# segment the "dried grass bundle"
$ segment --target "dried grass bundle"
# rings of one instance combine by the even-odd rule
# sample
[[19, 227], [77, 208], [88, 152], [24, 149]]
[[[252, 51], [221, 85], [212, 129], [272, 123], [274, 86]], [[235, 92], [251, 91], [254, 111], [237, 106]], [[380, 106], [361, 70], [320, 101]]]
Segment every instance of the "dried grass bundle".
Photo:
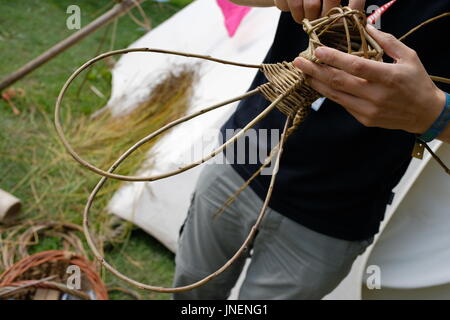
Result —
[[[69, 132], [70, 141], [78, 152], [86, 156], [100, 167], [106, 167], [111, 165], [120, 153], [132, 146], [136, 141], [141, 139], [151, 132], [156, 130], [162, 126], [183, 116], [189, 107], [193, 92], [193, 88], [196, 81], [196, 73], [192, 68], [182, 67], [177, 71], [169, 71], [151, 91], [148, 97], [131, 110], [113, 117], [109, 108], [93, 117], [84, 117], [77, 119], [76, 123]], [[146, 158], [146, 153], [157, 140], [147, 144], [119, 170], [125, 174], [131, 174], [135, 172]]]

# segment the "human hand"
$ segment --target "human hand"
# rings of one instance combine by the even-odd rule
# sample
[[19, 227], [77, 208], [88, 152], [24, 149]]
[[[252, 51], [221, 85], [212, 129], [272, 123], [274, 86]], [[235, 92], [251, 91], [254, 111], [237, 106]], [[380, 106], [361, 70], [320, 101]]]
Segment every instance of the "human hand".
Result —
[[367, 31], [377, 41], [387, 54], [395, 60], [394, 64], [374, 61], [344, 53], [337, 50], [325, 47], [320, 47], [315, 50], [315, 56], [324, 64], [318, 64], [300, 57], [295, 59], [294, 64], [306, 74], [309, 85], [324, 96], [340, 104], [360, 122], [367, 126], [373, 126], [391, 129], [399, 129], [418, 134], [424, 133], [438, 117], [445, 104], [446, 97], [444, 92], [437, 88], [427, 73], [415, 51], [408, 47], [391, 35], [377, 30], [373, 26], [368, 26]]
[[[275, 6], [283, 11], [290, 12], [297, 23], [302, 23], [303, 19], [306, 18], [310, 20], [313, 20], [325, 15], [331, 9], [340, 5], [341, 1], [339, 0], [274, 0]], [[365, 0], [349, 0], [349, 7], [359, 10], [364, 10]]]

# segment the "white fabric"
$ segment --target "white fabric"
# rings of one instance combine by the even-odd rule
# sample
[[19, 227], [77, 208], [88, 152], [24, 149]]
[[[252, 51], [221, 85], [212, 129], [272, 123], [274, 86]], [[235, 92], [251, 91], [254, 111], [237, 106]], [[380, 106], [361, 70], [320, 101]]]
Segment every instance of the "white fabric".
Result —
[[[448, 267], [449, 263], [449, 233], [448, 228], [450, 217], [450, 206], [448, 196], [448, 176], [444, 172], [427, 153], [422, 161], [414, 159], [399, 184], [394, 190], [396, 194], [392, 205], [387, 208], [385, 219], [382, 224], [373, 244], [364, 254], [356, 260], [349, 275], [326, 299], [362, 299], [362, 287], [366, 282], [368, 266], [375, 265], [379, 266], [381, 271], [381, 283], [384, 288], [411, 289], [443, 285], [450, 282]], [[450, 146], [435, 141], [431, 146], [444, 162], [448, 163], [450, 159]], [[381, 298], [390, 298], [390, 291], [386, 291], [386, 296], [381, 292], [375, 296]], [[423, 298], [427, 298], [427, 290], [419, 290], [416, 294], [424, 294]]]
[[[384, 230], [368, 261], [368, 265], [379, 265], [382, 271], [382, 286], [393, 288], [418, 288], [439, 285], [450, 282], [450, 193], [450, 178], [435, 161], [431, 160], [416, 181]], [[438, 155], [448, 163], [450, 158], [450, 148], [447, 144], [440, 148]]]

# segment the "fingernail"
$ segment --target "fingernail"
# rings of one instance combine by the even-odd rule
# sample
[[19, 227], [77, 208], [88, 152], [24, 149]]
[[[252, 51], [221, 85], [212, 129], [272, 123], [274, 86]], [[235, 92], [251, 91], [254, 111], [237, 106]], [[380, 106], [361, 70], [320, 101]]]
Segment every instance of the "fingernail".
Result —
[[321, 58], [318, 56], [323, 56], [325, 54], [326, 50], [326, 48], [322, 47], [317, 47], [319, 48], [315, 49], [314, 53], [318, 59], [319, 58]]
[[296, 57], [293, 62], [296, 67], [300, 67], [303, 63], [302, 58], [300, 57]]

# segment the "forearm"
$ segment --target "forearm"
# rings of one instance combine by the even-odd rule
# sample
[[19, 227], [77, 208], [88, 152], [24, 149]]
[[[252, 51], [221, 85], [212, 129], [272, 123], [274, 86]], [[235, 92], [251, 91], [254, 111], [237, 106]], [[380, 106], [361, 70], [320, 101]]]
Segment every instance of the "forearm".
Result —
[[232, 2], [238, 5], [246, 6], [259, 7], [269, 7], [274, 6], [274, 0], [229, 0]]

